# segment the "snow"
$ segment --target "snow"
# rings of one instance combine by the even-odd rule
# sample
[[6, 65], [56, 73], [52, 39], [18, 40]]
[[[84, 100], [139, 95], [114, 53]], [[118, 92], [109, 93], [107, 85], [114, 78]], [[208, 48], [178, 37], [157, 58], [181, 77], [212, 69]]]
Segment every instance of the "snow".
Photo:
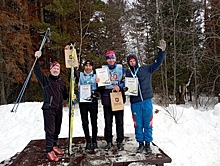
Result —
[[219, 103], [215, 105], [213, 114], [217, 116], [218, 114], [220, 117], [220, 103]]
[[[213, 166], [220, 165], [220, 103], [217, 103], [214, 108], [207, 111], [202, 111], [199, 109], [195, 109], [187, 105], [175, 106], [177, 105], [171, 105], [166, 108], [154, 104], [153, 137], [154, 138], [153, 142], [168, 155], [172, 158], [172, 163], [166, 164], [164, 166], [187, 166], [191, 165], [208, 166], [206, 165]], [[6, 160], [13, 156], [18, 152], [21, 152], [31, 140], [44, 139], [43, 115], [41, 110], [42, 102], [26, 102], [20, 104], [16, 113], [12, 112], [13, 104], [5, 105], [0, 105], [0, 116], [1, 118], [0, 123], [1, 127], [0, 144], [1, 149], [0, 154], [0, 161]], [[125, 106], [124, 117], [124, 128], [125, 136], [133, 137], [134, 141], [134, 129], [131, 115], [130, 104], [126, 102]], [[74, 130], [73, 134], [75, 137], [84, 136], [81, 124], [81, 120], [78, 106], [76, 104], [74, 118]], [[64, 107], [63, 112], [63, 121], [61, 131], [60, 138], [68, 138], [68, 127], [69, 123], [68, 118], [68, 107]], [[101, 104], [99, 104], [98, 125], [98, 136], [103, 136], [104, 132], [104, 118]], [[115, 125], [113, 122], [113, 133], [115, 137]], [[137, 142], [133, 141], [134, 146], [138, 146]], [[123, 146], [127, 147], [130, 145], [125, 145]]]

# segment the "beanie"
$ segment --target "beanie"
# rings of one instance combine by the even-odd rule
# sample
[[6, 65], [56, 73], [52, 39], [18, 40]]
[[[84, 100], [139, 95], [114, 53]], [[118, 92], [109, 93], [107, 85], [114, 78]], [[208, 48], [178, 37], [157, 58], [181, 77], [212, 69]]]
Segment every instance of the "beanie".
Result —
[[116, 56], [114, 51], [111, 50], [105, 53], [107, 54], [104, 56], [106, 56], [106, 60], [109, 59], [116, 59]]
[[92, 66], [93, 66], [93, 62], [90, 60], [86, 60], [83, 65], [84, 65], [84, 66], [88, 64]]
[[59, 67], [60, 69], [60, 64], [57, 62], [55, 61], [51, 63], [50, 66], [50, 70], [55, 66]]
[[130, 57], [129, 60], [129, 61], [134, 60], [136, 59], [134, 57]]

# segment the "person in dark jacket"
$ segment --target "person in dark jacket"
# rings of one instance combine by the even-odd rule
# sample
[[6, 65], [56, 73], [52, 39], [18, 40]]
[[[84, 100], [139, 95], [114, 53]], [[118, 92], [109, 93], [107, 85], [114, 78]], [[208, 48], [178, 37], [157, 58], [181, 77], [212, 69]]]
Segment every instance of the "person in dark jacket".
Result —
[[[86, 145], [85, 149], [88, 150], [94, 150], [98, 148], [97, 143], [97, 135], [98, 129], [97, 125], [98, 113], [98, 93], [96, 92], [97, 88], [95, 80], [96, 76], [94, 72], [93, 71], [93, 62], [89, 60], [88, 60], [83, 63], [84, 68], [84, 71], [79, 73], [79, 78], [75, 77], [79, 80], [78, 81], [79, 90], [81, 85], [91, 85], [91, 98], [89, 98], [89, 102], [81, 102], [79, 99], [79, 105], [82, 123], [82, 125], [84, 132], [86, 140]], [[92, 128], [92, 139], [90, 138], [89, 127], [88, 113], [90, 113], [90, 117]], [[81, 95], [79, 91], [79, 93], [79, 98]]]
[[[115, 117], [117, 138], [116, 138], [118, 150], [122, 151], [124, 148], [122, 143], [124, 139], [124, 119], [123, 121], [124, 115], [124, 110], [116, 111], [112, 111], [110, 98], [110, 94], [113, 90], [118, 92], [123, 90], [124, 84], [123, 79], [125, 75], [125, 70], [121, 64], [117, 64], [116, 61], [116, 56], [114, 51], [111, 50], [106, 53], [106, 57], [107, 65], [102, 67], [108, 67], [110, 76], [111, 85], [99, 87], [98, 90], [100, 91], [101, 95], [102, 103], [104, 111], [105, 127], [104, 132], [104, 136], [107, 143], [107, 144], [104, 149], [107, 151], [113, 146], [112, 137], [112, 132], [113, 114]], [[97, 83], [101, 80], [98, 78], [96, 79]]]
[[[62, 118], [63, 100], [66, 100], [68, 97], [67, 89], [65, 84], [66, 83], [59, 79], [60, 77], [60, 65], [58, 62], [54, 62], [50, 64], [50, 75], [48, 76], [43, 75], [43, 74], [40, 69], [40, 64], [38, 59], [34, 67], [34, 72], [38, 80], [38, 81], [42, 88], [44, 101], [42, 106], [44, 121], [44, 126], [46, 141], [46, 147], [45, 147], [47, 154], [48, 159], [51, 161], [58, 161], [59, 159], [56, 154], [60, 155], [64, 154], [64, 151], [58, 148], [57, 144], [58, 140], [58, 137], [60, 133]], [[42, 51], [38, 51], [34, 53], [36, 58], [40, 58]]]
[[165, 56], [166, 41], [162, 40], [161, 40], [158, 47], [159, 51], [155, 62], [149, 65], [144, 65], [140, 67], [139, 68], [137, 56], [133, 54], [130, 54], [127, 58], [127, 63], [130, 69], [130, 72], [126, 73], [126, 77], [130, 77], [137, 78], [138, 80], [138, 96], [130, 96], [131, 109], [132, 113], [132, 117], [134, 122], [135, 130], [135, 136], [138, 143], [139, 141], [139, 146], [137, 149], [137, 153], [142, 153], [145, 148], [146, 152], [151, 152], [150, 144], [153, 140], [152, 133], [153, 108], [152, 101], [153, 96], [152, 83], [152, 75], [161, 65]]

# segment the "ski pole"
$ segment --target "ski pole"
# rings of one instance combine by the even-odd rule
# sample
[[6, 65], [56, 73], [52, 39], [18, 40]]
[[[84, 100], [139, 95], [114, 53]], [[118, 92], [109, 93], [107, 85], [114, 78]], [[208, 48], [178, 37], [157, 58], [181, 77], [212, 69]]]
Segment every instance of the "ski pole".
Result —
[[[13, 107], [11, 111], [12, 112], [16, 112], [17, 109], [20, 103], [26, 88], [32, 73], [34, 67], [38, 58], [36, 57], [35, 56], [35, 60], [27, 77], [19, 94]], [[41, 51], [46, 41], [50, 42], [48, 41], [50, 41], [51, 31], [50, 33], [50, 28], [47, 28], [47, 29], [44, 36], [43, 40], [39, 49], [39, 51]]]

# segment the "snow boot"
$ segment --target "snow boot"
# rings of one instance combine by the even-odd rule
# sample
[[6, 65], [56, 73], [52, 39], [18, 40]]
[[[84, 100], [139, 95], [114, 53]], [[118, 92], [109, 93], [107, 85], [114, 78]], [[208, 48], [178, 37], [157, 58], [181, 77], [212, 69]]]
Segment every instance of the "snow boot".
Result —
[[59, 149], [56, 145], [55, 147], [54, 145], [53, 150], [55, 153], [55, 154], [62, 155], [64, 154], [64, 151]]
[[107, 144], [104, 149], [106, 151], [108, 151], [110, 149], [112, 149], [110, 148], [114, 145], [110, 142], [108, 143]]
[[119, 142], [118, 141], [117, 146], [119, 151], [123, 151], [124, 149], [123, 144]]
[[93, 142], [91, 148], [93, 150], [98, 149], [97, 142]]
[[145, 149], [147, 153], [151, 153], [152, 151], [151, 146], [150, 148], [150, 143], [146, 142], [145, 145]]
[[138, 147], [136, 152], [138, 153], [142, 153], [144, 149], [144, 147], [145, 147], [143, 142], [139, 142], [139, 147]]
[[53, 150], [47, 154], [47, 158], [51, 161], [58, 161], [59, 160], [57, 156], [56, 155]]
[[92, 143], [88, 142], [86, 144], [85, 150], [91, 150], [91, 144]]

